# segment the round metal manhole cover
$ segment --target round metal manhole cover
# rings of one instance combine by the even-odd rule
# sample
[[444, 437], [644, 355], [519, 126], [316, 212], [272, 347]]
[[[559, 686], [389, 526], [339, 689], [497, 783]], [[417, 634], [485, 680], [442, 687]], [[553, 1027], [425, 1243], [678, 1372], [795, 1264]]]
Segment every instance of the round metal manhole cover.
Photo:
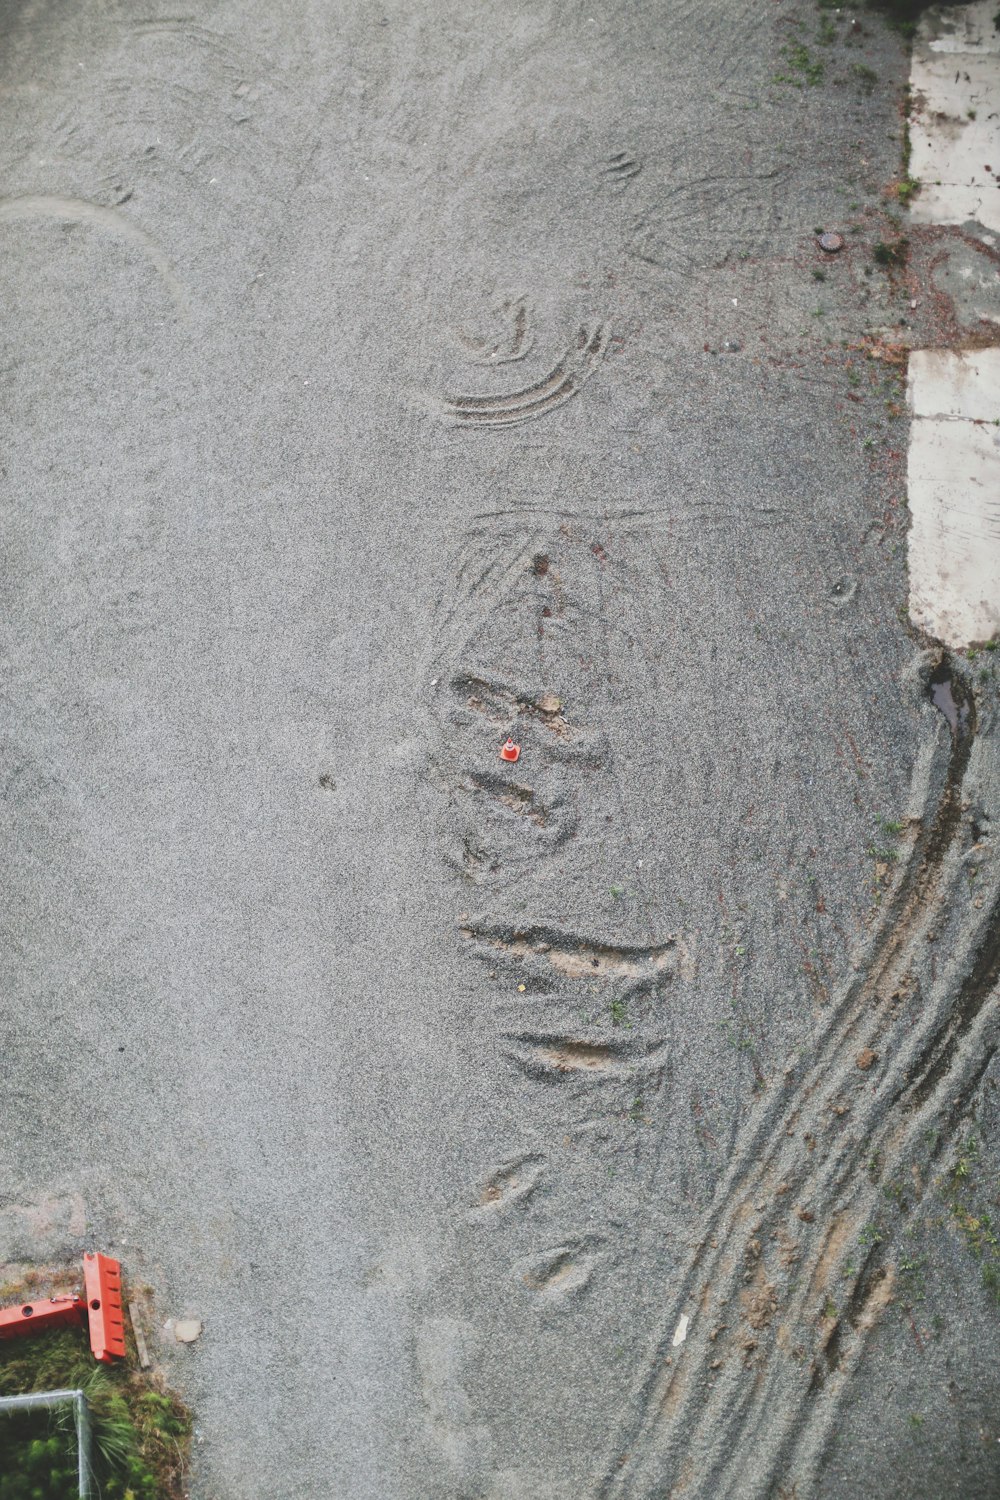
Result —
[[821, 249], [828, 253], [835, 253], [839, 251], [844, 247], [845, 241], [843, 236], [837, 233], [823, 233], [818, 238], [818, 243]]

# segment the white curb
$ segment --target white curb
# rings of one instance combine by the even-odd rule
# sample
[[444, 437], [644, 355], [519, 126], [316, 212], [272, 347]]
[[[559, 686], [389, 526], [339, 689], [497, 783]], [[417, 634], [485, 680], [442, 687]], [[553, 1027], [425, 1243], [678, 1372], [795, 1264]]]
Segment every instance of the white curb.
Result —
[[[914, 624], [955, 649], [989, 639], [1000, 631], [1000, 348], [964, 351], [914, 351], [909, 360], [909, 394], [912, 418], [908, 460], [910, 615]], [[999, 0], [982, 0], [975, 4], [934, 14], [923, 22], [913, 52], [910, 174], [922, 184], [910, 210], [915, 223], [957, 224], [976, 221], [986, 243], [996, 244], [992, 230], [1000, 234], [1000, 32], [993, 26]]]

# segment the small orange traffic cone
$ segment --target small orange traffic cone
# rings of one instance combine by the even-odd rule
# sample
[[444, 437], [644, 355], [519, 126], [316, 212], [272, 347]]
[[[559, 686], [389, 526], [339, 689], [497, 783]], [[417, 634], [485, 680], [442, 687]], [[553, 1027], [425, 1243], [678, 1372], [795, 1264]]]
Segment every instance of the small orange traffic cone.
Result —
[[520, 753], [520, 746], [515, 743], [512, 739], [508, 738], [500, 750], [500, 755], [503, 760], [513, 763], [518, 760]]

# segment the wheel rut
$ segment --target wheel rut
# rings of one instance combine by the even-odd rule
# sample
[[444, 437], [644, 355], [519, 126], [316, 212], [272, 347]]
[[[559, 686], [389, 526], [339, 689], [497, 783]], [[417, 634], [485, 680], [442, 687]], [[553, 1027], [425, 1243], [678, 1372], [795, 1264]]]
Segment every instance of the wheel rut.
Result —
[[714, 1500], [771, 1495], [790, 1483], [808, 1492], [868, 1336], [891, 1301], [895, 1272], [889, 1244], [871, 1229], [888, 1189], [905, 1177], [910, 1197], [918, 1201], [995, 1049], [1000, 1020], [990, 1000], [1000, 975], [1000, 902], [995, 883], [971, 907], [963, 857], [977, 836], [970, 810], [975, 798], [996, 800], [995, 767], [976, 751], [977, 714], [972, 695], [944, 656], [924, 673], [924, 692], [947, 722], [937, 724], [917, 820], [911, 819], [906, 857], [876, 931], [834, 1000], [823, 1036], [805, 1070], [791, 1066], [760, 1100], [692, 1245], [649, 1356], [634, 1386], [627, 1420], [597, 1488], [601, 1500], [680, 1494]]

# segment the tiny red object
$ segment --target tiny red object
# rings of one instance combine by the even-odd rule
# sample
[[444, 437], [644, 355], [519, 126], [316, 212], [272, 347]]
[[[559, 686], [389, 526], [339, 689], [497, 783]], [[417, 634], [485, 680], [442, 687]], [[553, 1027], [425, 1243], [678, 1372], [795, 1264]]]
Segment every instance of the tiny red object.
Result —
[[96, 1360], [108, 1364], [114, 1357], [123, 1358], [126, 1352], [122, 1303], [121, 1267], [119, 1262], [100, 1253], [89, 1252], [84, 1255], [84, 1283], [91, 1349]]
[[515, 743], [512, 739], [508, 738], [504, 745], [501, 748], [500, 755], [502, 759], [508, 762], [516, 762], [520, 754], [520, 746]]
[[69, 1294], [60, 1297], [39, 1299], [16, 1306], [0, 1309], [0, 1339], [10, 1338], [68, 1325], [80, 1325], [84, 1320], [84, 1302], [78, 1295]]

